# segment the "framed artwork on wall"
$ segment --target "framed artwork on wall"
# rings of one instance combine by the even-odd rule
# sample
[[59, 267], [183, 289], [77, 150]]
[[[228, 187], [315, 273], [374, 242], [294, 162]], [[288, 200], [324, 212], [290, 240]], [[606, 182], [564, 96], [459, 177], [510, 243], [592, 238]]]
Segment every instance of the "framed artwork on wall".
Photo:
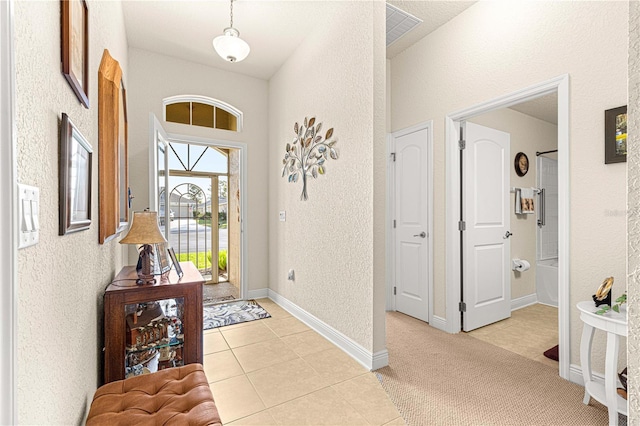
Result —
[[128, 184], [128, 135], [126, 99], [126, 92], [124, 88], [122, 72], [120, 65], [105, 48], [99, 69], [98, 77], [99, 173], [99, 242], [102, 244], [116, 237], [128, 227], [129, 208], [131, 197]]
[[529, 167], [529, 162], [528, 158], [526, 154], [522, 152], [518, 152], [515, 157], [514, 161], [514, 165], [515, 169], [517, 175], [521, 177], [527, 174]]
[[63, 113], [60, 131], [59, 182], [59, 235], [64, 235], [70, 233], [89, 229], [91, 222], [91, 197], [92, 155], [92, 147], [71, 121], [66, 113]]
[[61, 0], [62, 16], [62, 26], [61, 30], [62, 40], [61, 44], [62, 48], [62, 72], [72, 88], [78, 99], [86, 108], [89, 108], [88, 85], [89, 78], [88, 65], [88, 53], [89, 49], [88, 38], [88, 8], [85, 0]]
[[626, 162], [627, 148], [627, 105], [607, 110], [605, 110], [605, 164], [617, 163], [622, 162]]

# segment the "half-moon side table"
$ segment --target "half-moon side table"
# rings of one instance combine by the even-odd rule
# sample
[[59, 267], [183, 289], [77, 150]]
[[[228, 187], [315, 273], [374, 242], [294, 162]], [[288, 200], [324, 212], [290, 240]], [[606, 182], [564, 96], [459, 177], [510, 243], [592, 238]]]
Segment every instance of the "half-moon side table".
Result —
[[[584, 301], [577, 304], [580, 314], [580, 319], [584, 322], [580, 351], [580, 357], [582, 365], [582, 371], [585, 387], [584, 404], [588, 404], [591, 397], [608, 407], [609, 425], [618, 425], [618, 413], [628, 415], [628, 408], [627, 401], [617, 394], [617, 367], [620, 336], [627, 336], [627, 328], [626, 307], [622, 306], [619, 313], [610, 311], [603, 315], [594, 314], [598, 310], [592, 301]], [[593, 380], [591, 368], [591, 354], [592, 342], [595, 329], [605, 331], [607, 335], [605, 366], [605, 386]]]

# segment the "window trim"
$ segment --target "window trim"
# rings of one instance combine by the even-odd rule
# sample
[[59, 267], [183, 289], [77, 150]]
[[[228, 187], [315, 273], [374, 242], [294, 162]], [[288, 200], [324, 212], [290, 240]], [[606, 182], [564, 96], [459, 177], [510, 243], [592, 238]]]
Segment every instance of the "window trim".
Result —
[[[166, 122], [166, 106], [177, 103], [188, 102], [192, 103], [195, 102], [205, 104], [221, 109], [235, 116], [237, 120], [237, 128], [236, 132], [241, 132], [243, 129], [243, 112], [228, 103], [209, 97], [198, 95], [177, 95], [169, 97], [163, 99], [163, 121]], [[216, 129], [214, 120], [214, 129]], [[217, 129], [221, 131], [226, 129]]]

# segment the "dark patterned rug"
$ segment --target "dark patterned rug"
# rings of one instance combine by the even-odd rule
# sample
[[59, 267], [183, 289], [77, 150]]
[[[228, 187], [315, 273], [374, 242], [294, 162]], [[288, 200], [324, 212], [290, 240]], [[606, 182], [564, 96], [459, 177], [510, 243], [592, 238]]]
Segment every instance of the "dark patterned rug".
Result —
[[203, 309], [204, 325], [204, 330], [245, 322], [271, 317], [271, 315], [254, 300], [242, 300], [225, 303], [204, 305]]

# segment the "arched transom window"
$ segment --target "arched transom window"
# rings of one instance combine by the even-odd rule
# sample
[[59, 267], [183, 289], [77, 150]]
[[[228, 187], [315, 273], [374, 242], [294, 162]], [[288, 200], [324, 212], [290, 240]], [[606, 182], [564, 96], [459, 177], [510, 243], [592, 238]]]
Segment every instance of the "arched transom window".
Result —
[[164, 121], [233, 131], [238, 132], [242, 130], [242, 121], [243, 115], [241, 111], [234, 107], [224, 102], [211, 98], [195, 95], [180, 95], [163, 99], [164, 113]]

